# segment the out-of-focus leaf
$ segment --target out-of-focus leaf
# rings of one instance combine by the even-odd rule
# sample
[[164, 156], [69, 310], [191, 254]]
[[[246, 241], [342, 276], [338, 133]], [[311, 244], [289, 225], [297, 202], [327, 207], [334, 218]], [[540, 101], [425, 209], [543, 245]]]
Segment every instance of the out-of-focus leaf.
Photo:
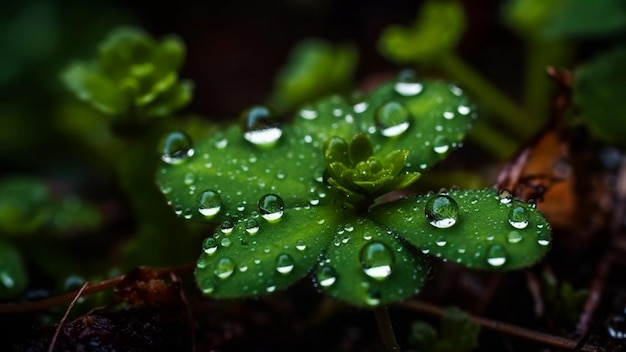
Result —
[[467, 313], [453, 307], [446, 310], [445, 314], [441, 318], [441, 325], [439, 333], [427, 323], [421, 322], [415, 322], [412, 327], [411, 335], [409, 341], [411, 345], [417, 347], [419, 351], [438, 352], [468, 352], [474, 350], [478, 344], [478, 337], [480, 330], [480, 325], [470, 321]]
[[620, 47], [598, 57], [575, 72], [574, 79], [574, 98], [581, 110], [585, 121], [595, 135], [606, 142], [613, 144], [622, 148], [626, 148], [626, 111], [623, 106], [626, 99], [626, 55], [626, 48]]
[[27, 274], [20, 254], [15, 247], [5, 242], [0, 241], [0, 299], [2, 300], [10, 298], [20, 293], [26, 288], [28, 280]]
[[33, 178], [23, 177], [13, 177], [4, 179], [0, 181], [0, 230], [5, 234], [25, 234], [34, 232], [47, 223], [50, 219], [52, 214], [48, 207], [49, 195], [48, 187], [41, 181]]
[[521, 34], [526, 36], [535, 37], [543, 34], [544, 27], [549, 24], [554, 25], [550, 22], [559, 12], [568, 0], [552, 0], [548, 1], [542, 0], [509, 0], [506, 4], [503, 11], [503, 17], [505, 24]]
[[[561, 10], [556, 13], [553, 20], [549, 23], [546, 29], [546, 35], [559, 38], [566, 37], [575, 38], [594, 37], [598, 37], [618, 34], [626, 32], [626, 3], [622, 0], [568, 0]], [[545, 1], [545, 3], [549, 3], [553, 1]]]

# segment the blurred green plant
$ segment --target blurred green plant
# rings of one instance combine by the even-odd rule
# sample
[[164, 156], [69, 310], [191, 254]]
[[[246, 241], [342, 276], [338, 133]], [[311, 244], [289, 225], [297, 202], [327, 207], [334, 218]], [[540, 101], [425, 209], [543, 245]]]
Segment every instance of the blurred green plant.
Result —
[[409, 338], [409, 345], [418, 351], [441, 352], [469, 352], [475, 350], [478, 346], [478, 338], [480, 331], [480, 326], [469, 320], [469, 316], [466, 312], [454, 307], [447, 309], [441, 319], [439, 332], [428, 323], [421, 321], [414, 322], [411, 328], [411, 334]]

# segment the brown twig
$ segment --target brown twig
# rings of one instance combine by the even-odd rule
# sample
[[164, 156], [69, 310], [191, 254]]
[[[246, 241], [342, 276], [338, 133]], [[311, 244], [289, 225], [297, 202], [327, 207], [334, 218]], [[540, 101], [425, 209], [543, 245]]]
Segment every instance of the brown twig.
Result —
[[66, 310], [64, 315], [57, 325], [55, 332], [51, 340], [48, 350], [48, 352], [52, 352], [57, 339], [60, 332], [71, 310], [89, 284], [90, 283], [86, 282], [78, 291]]
[[[192, 352], [196, 352], [196, 343], [194, 331], [195, 331], [194, 326], [194, 321], [192, 311], [188, 303], [184, 290], [181, 287], [180, 292], [180, 298], [185, 308], [188, 323], [190, 334], [190, 339], [192, 346]], [[175, 273], [171, 271], [170, 276], [172, 282], [182, 283], [180, 276]]]
[[[584, 352], [600, 352], [605, 350], [600, 347], [591, 345], [578, 346], [577, 341], [528, 329], [514, 325], [492, 320], [485, 318], [469, 315], [469, 320], [486, 328], [514, 336], [556, 347], [565, 348], [571, 350], [578, 348], [577, 351]], [[416, 300], [412, 300], [401, 304], [403, 307], [431, 315], [440, 316], [444, 315], [445, 309], [428, 303]]]
[[541, 285], [538, 280], [532, 272], [528, 270], [525, 271], [526, 282], [534, 302], [534, 311], [536, 317], [541, 317], [544, 312], [544, 302], [541, 293]]

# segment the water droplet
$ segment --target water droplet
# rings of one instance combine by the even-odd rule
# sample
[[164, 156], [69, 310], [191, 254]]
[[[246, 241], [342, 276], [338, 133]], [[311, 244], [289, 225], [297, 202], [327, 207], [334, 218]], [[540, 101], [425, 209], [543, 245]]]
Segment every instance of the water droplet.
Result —
[[448, 228], [454, 225], [457, 221], [459, 208], [457, 203], [454, 199], [447, 195], [442, 194], [438, 194], [429, 198], [425, 205], [425, 215], [430, 224], [438, 228]]
[[398, 74], [394, 88], [397, 93], [403, 96], [414, 96], [420, 93], [423, 89], [423, 85], [417, 81], [416, 76], [414, 71], [410, 70], [402, 70]]
[[458, 105], [457, 111], [462, 115], [468, 115], [471, 111], [470, 107], [464, 105], [460, 105], [459, 107]]
[[300, 111], [300, 116], [305, 119], [309, 120], [313, 120], [317, 118], [318, 114], [316, 110], [314, 109], [312, 105], [308, 104], [303, 107]]
[[174, 207], [174, 211], [177, 216], [181, 216], [183, 212], [183, 209], [181, 205], [178, 205]]
[[443, 117], [448, 120], [450, 120], [454, 118], [455, 116], [454, 112], [448, 111], [447, 111], [443, 113]]
[[261, 216], [266, 220], [270, 222], [275, 222], [280, 220], [283, 215], [284, 211], [284, 203], [281, 197], [275, 194], [266, 194], [259, 199], [258, 205], [258, 209]]
[[501, 189], [503, 190], [500, 190], [498, 195], [500, 203], [504, 204], [508, 204], [512, 201], [513, 197], [511, 192], [510, 191], [506, 189]]
[[450, 145], [448, 140], [445, 136], [441, 135], [439, 135], [434, 139], [433, 144], [433, 149], [435, 153], [439, 154], [443, 154], [447, 152], [450, 148]]
[[215, 238], [211, 237], [208, 237], [203, 241], [202, 246], [203, 251], [209, 255], [210, 255], [214, 254], [217, 250], [218, 248], [218, 244]]
[[332, 285], [336, 282], [337, 278], [337, 276], [335, 270], [330, 266], [325, 265], [321, 267], [317, 270], [316, 277], [317, 282], [323, 287], [328, 287]]
[[494, 244], [488, 248], [486, 256], [488, 264], [494, 267], [499, 267], [505, 264], [507, 260], [507, 258], [505, 250], [502, 246], [498, 244]]
[[203, 293], [207, 295], [212, 293], [215, 289], [215, 285], [213, 281], [207, 278], [201, 281], [200, 286]]
[[272, 286], [268, 286], [266, 289], [266, 292], [271, 293], [275, 291], [276, 290], [276, 286], [274, 285], [270, 285]]
[[233, 222], [229, 221], [230, 220], [226, 220], [224, 221], [223, 221], [220, 227], [221, 232], [225, 234], [230, 234], [233, 230], [234, 226]]
[[381, 134], [387, 137], [392, 137], [400, 135], [408, 129], [410, 125], [410, 113], [400, 102], [394, 101], [390, 101], [379, 107], [376, 112], [375, 119], [376, 124]]
[[189, 136], [183, 132], [179, 131], [174, 131], [163, 137], [160, 143], [159, 150], [161, 154], [161, 160], [169, 164], [179, 164], [183, 162], [188, 158], [194, 155], [195, 150], [194, 150], [192, 142]]
[[538, 234], [537, 243], [542, 246], [546, 246], [550, 244], [550, 237], [548, 233], [543, 233], [543, 232]]
[[260, 227], [259, 226], [258, 222], [254, 219], [248, 219], [246, 222], [246, 229], [245, 227], [246, 232], [252, 235], [256, 234], [259, 230]]
[[276, 269], [279, 273], [284, 274], [288, 274], [293, 270], [294, 266], [294, 261], [293, 259], [290, 255], [283, 253], [279, 255], [278, 255], [276, 259]]
[[222, 204], [221, 196], [217, 191], [211, 190], [204, 190], [200, 195], [198, 199], [198, 212], [205, 217], [210, 218], [216, 215], [220, 211]]
[[282, 136], [282, 131], [273, 119], [273, 113], [267, 107], [261, 106], [254, 106], [241, 113], [245, 124], [244, 133], [244, 138], [251, 143], [260, 146], [271, 146], [275, 144], [278, 139]]
[[222, 279], [226, 279], [231, 276], [234, 272], [235, 268], [235, 263], [229, 258], [225, 257], [220, 259], [217, 263], [215, 270], [215, 274], [218, 278]]
[[184, 210], [183, 217], [188, 220], [192, 218], [192, 215], [193, 213], [191, 209], [188, 208]]
[[610, 336], [615, 339], [624, 340], [626, 339], [626, 317], [622, 314], [618, 314], [611, 316], [608, 320], [606, 324], [607, 331]]
[[394, 256], [391, 250], [384, 244], [380, 242], [372, 241], [374, 242], [367, 243], [362, 249], [360, 253], [360, 259], [363, 270], [366, 275], [377, 280], [385, 280], [391, 273], [394, 260]]
[[510, 225], [517, 229], [523, 229], [527, 227], [529, 222], [529, 212], [520, 202], [512, 206], [509, 211], [508, 216], [508, 221]]
[[519, 231], [510, 231], [507, 235], [507, 241], [510, 243], [519, 243], [523, 238]]
[[184, 181], [183, 181], [185, 185], [190, 185], [194, 183], [195, 177], [193, 173], [189, 172], [190, 173], [186, 173], [184, 177]]
[[380, 304], [381, 299], [382, 295], [380, 291], [378, 289], [374, 288], [370, 288], [366, 291], [365, 296], [365, 300], [368, 305], [375, 306], [379, 304]]
[[306, 245], [304, 241], [300, 239], [296, 241], [296, 249], [300, 251], [302, 251], [306, 249]]
[[230, 237], [225, 237], [221, 239], [220, 244], [224, 247], [229, 247], [232, 243]]
[[435, 244], [440, 247], [442, 247], [446, 245], [447, 244], [447, 240], [442, 236], [441, 236], [436, 239]]

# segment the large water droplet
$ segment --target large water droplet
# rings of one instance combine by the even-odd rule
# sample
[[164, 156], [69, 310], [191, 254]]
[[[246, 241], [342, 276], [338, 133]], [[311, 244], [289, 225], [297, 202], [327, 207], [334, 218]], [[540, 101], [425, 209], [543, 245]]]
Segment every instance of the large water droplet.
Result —
[[204, 240], [202, 244], [202, 248], [204, 252], [210, 255], [214, 254], [217, 250], [218, 248], [218, 244], [216, 239], [212, 237], [209, 237]]
[[321, 267], [317, 270], [316, 277], [317, 282], [323, 287], [328, 287], [332, 285], [336, 282], [337, 278], [337, 276], [335, 270], [330, 266], [325, 265]]
[[226, 279], [232, 275], [235, 269], [235, 263], [229, 258], [225, 257], [220, 259], [217, 263], [215, 270], [215, 275], [221, 279]]
[[271, 146], [275, 144], [278, 139], [282, 136], [282, 131], [278, 126], [273, 118], [273, 114], [268, 107], [261, 106], [254, 106], [241, 113], [245, 124], [244, 133], [244, 138], [251, 143], [260, 146]]
[[293, 270], [294, 266], [294, 262], [293, 258], [289, 255], [284, 253], [279, 255], [276, 258], [276, 270], [280, 273], [285, 275], [290, 273]]
[[383, 136], [390, 137], [398, 136], [407, 130], [410, 125], [410, 113], [400, 102], [394, 101], [390, 101], [380, 106], [376, 111], [375, 120], [377, 126], [380, 132]]
[[420, 93], [423, 89], [423, 84], [419, 83], [417, 79], [414, 71], [410, 70], [404, 70], [399, 72], [394, 87], [395, 91], [399, 94], [403, 96], [414, 96]]
[[448, 137], [442, 136], [444, 135], [439, 135], [434, 139], [433, 144], [433, 149], [435, 153], [439, 154], [443, 154], [447, 152], [450, 148], [450, 144], [447, 138]]
[[280, 220], [283, 215], [284, 211], [284, 203], [281, 197], [275, 194], [266, 194], [259, 199], [258, 205], [258, 209], [261, 216], [266, 220], [270, 222], [275, 222]]
[[488, 264], [494, 267], [500, 267], [505, 264], [507, 260], [507, 256], [504, 247], [498, 244], [495, 244], [490, 246], [487, 250], [486, 260]]
[[391, 273], [394, 260], [393, 252], [384, 244], [380, 242], [372, 241], [374, 242], [367, 243], [362, 249], [360, 253], [360, 259], [363, 270], [368, 276], [377, 280], [385, 280]]
[[444, 194], [438, 194], [429, 198], [425, 205], [425, 215], [430, 224], [438, 228], [448, 228], [454, 225], [457, 221], [459, 208], [457, 202], [449, 196]]
[[212, 218], [220, 211], [222, 204], [221, 196], [217, 191], [211, 190], [204, 190], [200, 195], [198, 201], [198, 212], [204, 216], [208, 218]]
[[508, 221], [510, 225], [517, 229], [523, 229], [527, 227], [529, 222], [529, 213], [527, 209], [520, 203], [515, 203], [510, 209], [508, 215]]
[[194, 155], [195, 150], [194, 150], [192, 141], [188, 135], [181, 131], [174, 131], [163, 137], [160, 143], [159, 150], [161, 154], [161, 160], [169, 164], [180, 164], [188, 158]]

